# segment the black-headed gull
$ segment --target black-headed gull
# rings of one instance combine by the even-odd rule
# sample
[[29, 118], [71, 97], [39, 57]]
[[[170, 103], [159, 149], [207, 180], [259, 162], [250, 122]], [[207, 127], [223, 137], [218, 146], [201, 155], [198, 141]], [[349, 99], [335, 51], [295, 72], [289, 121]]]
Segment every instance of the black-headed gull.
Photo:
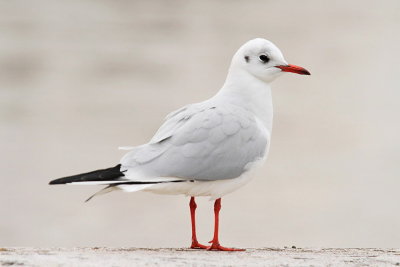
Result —
[[[249, 41], [240, 47], [233, 57], [225, 83], [216, 95], [206, 101], [185, 106], [169, 114], [164, 123], [148, 143], [135, 147], [124, 148], [130, 150], [115, 167], [53, 180], [49, 184], [83, 184], [106, 185], [108, 186], [91, 197], [115, 190], [134, 192], [139, 190], [163, 194], [183, 194], [191, 197], [190, 206], [192, 229], [192, 248], [233, 251], [240, 249], [227, 248], [220, 245], [218, 237], [219, 213], [221, 206], [221, 197], [234, 191], [248, 182], [254, 169], [265, 161], [268, 152], [272, 127], [273, 111], [270, 83], [283, 72], [291, 72], [304, 75], [311, 75], [306, 69], [287, 63], [279, 49], [272, 42], [259, 38]], [[198, 196], [210, 196], [214, 201], [215, 223], [214, 236], [209, 247], [197, 242], [195, 223], [196, 198]]]

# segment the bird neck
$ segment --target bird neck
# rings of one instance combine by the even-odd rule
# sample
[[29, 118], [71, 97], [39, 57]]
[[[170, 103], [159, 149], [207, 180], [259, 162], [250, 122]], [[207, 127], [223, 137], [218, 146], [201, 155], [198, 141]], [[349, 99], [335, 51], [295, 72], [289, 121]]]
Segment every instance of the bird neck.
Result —
[[224, 85], [215, 97], [224, 99], [222, 100], [245, 108], [253, 112], [256, 116], [262, 122], [270, 133], [272, 129], [273, 111], [271, 88], [269, 84], [257, 78], [245, 71], [238, 69], [230, 69]]

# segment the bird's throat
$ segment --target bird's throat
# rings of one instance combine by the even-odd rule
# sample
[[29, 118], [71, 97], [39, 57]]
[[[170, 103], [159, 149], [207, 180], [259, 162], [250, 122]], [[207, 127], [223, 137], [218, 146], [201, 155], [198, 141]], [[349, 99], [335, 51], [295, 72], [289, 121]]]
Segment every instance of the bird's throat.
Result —
[[223, 87], [221, 89], [216, 96], [217, 97], [236, 105], [243, 107], [252, 111], [271, 134], [272, 129], [273, 113], [272, 94], [270, 85], [250, 75], [234, 75], [230, 72]]

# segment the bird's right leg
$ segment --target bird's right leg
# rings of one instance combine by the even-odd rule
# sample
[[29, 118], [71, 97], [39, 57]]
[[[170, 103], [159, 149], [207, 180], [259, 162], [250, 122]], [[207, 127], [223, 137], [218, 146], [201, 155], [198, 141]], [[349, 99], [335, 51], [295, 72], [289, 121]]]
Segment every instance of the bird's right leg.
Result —
[[195, 249], [207, 249], [208, 247], [199, 243], [197, 239], [196, 232], [195, 213], [195, 211], [197, 207], [197, 205], [194, 197], [191, 197], [189, 205], [190, 207], [191, 218], [192, 234], [192, 243], [190, 247], [190, 248]]

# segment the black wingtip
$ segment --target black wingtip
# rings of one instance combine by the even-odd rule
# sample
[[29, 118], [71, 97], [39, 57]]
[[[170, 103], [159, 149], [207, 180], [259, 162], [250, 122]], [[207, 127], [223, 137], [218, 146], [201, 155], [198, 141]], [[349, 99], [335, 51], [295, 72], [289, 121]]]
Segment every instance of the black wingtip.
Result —
[[62, 184], [66, 184], [76, 182], [97, 181], [112, 181], [117, 179], [125, 175], [120, 171], [121, 165], [122, 164], [119, 164], [114, 167], [92, 171], [93, 172], [84, 173], [66, 177], [56, 179], [49, 182], [49, 185]]
[[69, 182], [72, 182], [68, 180], [70, 179], [65, 179], [69, 177], [67, 177], [65, 178], [61, 178], [53, 180], [49, 182], [49, 185], [64, 184], [65, 184]]
[[57, 180], [53, 180], [48, 183], [49, 185], [62, 184], [57, 181], [60, 179], [55, 179]]

